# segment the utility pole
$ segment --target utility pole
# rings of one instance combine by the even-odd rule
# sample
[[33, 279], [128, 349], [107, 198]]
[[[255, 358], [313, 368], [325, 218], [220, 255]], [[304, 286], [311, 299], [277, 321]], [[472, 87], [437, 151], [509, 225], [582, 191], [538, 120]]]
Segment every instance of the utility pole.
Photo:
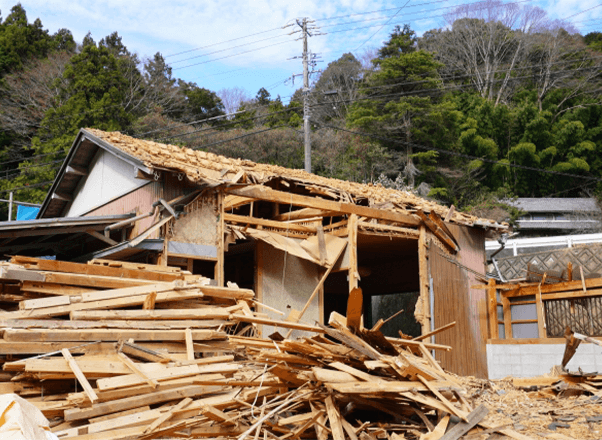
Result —
[[303, 121], [304, 119], [304, 143], [305, 171], [311, 173], [311, 150], [310, 127], [309, 89], [309, 71], [308, 48], [308, 44], [307, 39], [308, 35], [307, 24], [307, 18], [303, 18], [302, 24], [303, 38], [303, 82], [304, 112]]
[[[310, 122], [310, 105], [309, 100], [310, 91], [309, 76], [320, 71], [313, 70], [317, 61], [317, 56], [308, 50], [308, 36], [319, 35], [323, 35], [320, 33], [311, 33], [317, 28], [311, 25], [314, 21], [307, 18], [303, 18], [295, 20], [300, 29], [291, 33], [296, 33], [300, 31], [303, 35], [299, 38], [303, 40], [303, 52], [302, 56], [303, 66], [303, 110], [304, 132], [304, 170], [311, 173], [311, 140], [310, 135], [311, 131]], [[292, 75], [293, 82], [294, 84], [294, 78], [301, 75]], [[290, 26], [295, 24], [290, 24], [284, 27]], [[310, 72], [310, 66], [312, 69]]]

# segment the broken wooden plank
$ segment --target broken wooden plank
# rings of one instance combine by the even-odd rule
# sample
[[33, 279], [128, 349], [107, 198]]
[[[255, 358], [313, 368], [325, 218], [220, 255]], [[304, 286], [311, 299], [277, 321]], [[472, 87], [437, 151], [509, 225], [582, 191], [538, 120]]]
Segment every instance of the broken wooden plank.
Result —
[[488, 413], [488, 409], [483, 405], [481, 405], [473, 411], [467, 415], [467, 421], [460, 422], [448, 430], [445, 434], [440, 440], [456, 440], [460, 438], [465, 434], [471, 429], [482, 421]]
[[62, 349], [61, 351], [71, 370], [84, 390], [86, 394], [92, 403], [98, 402], [98, 397], [96, 393], [86, 378], [84, 374], [71, 354], [68, 349]]

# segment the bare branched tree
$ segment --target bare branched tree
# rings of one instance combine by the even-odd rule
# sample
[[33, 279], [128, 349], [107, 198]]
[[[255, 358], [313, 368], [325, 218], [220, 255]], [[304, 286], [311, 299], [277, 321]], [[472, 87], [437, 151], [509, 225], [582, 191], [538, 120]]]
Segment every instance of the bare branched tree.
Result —
[[11, 131], [17, 135], [13, 142], [20, 146], [29, 145], [34, 137], [47, 110], [55, 105], [62, 105], [60, 91], [60, 83], [63, 79], [63, 72], [72, 54], [65, 52], [55, 52], [50, 54], [47, 59], [37, 59], [24, 64], [24, 70], [5, 76], [0, 88], [0, 126]]
[[482, 97], [492, 100], [497, 106], [509, 93], [511, 84], [510, 80], [516, 69], [523, 65], [529, 52], [530, 35], [541, 30], [545, 23], [546, 13], [540, 8], [528, 6], [522, 7], [514, 3], [504, 3], [499, 0], [487, 0], [460, 6], [445, 16], [449, 29], [429, 33], [421, 43], [422, 47], [436, 52], [438, 59], [448, 66], [450, 73], [468, 74], [471, 81]]
[[217, 96], [221, 99], [224, 106], [227, 114], [233, 113], [237, 111], [242, 103], [250, 100], [248, 93], [243, 88], [239, 87], [234, 87], [230, 88], [224, 88], [218, 91]]

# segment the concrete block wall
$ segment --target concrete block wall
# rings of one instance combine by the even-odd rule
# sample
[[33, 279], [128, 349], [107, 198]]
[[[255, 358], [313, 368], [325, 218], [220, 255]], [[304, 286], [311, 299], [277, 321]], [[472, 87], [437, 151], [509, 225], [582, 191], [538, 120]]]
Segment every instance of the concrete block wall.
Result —
[[[543, 375], [549, 373], [554, 365], [560, 365], [563, 357], [565, 344], [487, 344], [487, 359], [489, 379], [500, 379], [508, 376], [519, 377], [531, 377]], [[602, 347], [592, 344], [582, 343], [567, 366], [569, 371], [576, 371], [579, 367], [585, 372], [602, 372]]]

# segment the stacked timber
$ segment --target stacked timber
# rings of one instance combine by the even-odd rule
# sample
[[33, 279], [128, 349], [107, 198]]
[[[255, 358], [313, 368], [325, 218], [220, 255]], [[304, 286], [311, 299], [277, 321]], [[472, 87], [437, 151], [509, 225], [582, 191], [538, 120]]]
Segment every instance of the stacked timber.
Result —
[[[530, 438], [506, 427], [488, 424], [486, 406], [475, 407], [459, 378], [443, 371], [429, 350], [446, 350], [450, 348], [417, 340], [386, 338], [377, 329], [367, 330], [334, 313], [328, 326], [271, 320], [257, 311], [252, 290], [210, 285], [208, 279], [166, 268], [102, 262], [81, 264], [16, 257], [2, 267], [2, 282], [7, 288], [0, 317], [0, 354], [4, 370], [0, 375], [0, 393], [16, 393], [38, 407], [51, 422], [52, 431], [61, 439], [94, 440], [125, 440], [181, 437], [190, 438], [251, 438], [362, 440], [390, 439], [449, 440], [480, 433], [487, 436], [493, 433], [521, 440]], [[303, 331], [303, 336], [293, 340], [276, 333], [268, 339], [258, 336], [261, 323], [282, 329]]]

